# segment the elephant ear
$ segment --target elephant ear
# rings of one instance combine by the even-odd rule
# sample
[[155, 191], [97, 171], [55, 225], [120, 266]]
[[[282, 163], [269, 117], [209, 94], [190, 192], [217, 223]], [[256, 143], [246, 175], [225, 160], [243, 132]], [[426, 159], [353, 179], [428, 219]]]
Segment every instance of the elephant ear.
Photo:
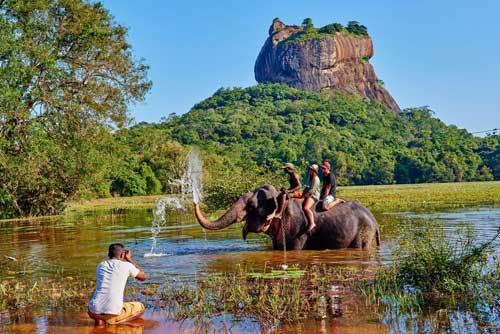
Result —
[[265, 209], [266, 215], [269, 215], [275, 212], [278, 207], [278, 204], [276, 199], [273, 195], [272, 197], [266, 198], [265, 203]]

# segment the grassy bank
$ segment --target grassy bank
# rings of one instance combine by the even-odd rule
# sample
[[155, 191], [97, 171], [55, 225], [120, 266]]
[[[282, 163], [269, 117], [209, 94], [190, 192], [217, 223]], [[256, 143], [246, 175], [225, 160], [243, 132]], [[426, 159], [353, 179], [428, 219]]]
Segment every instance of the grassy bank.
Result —
[[425, 184], [391, 185], [363, 186], [339, 187], [338, 193], [339, 197], [347, 198], [357, 200], [374, 212], [434, 211], [439, 210], [481, 205], [496, 205], [500, 204], [500, 181], [492, 181], [490, 182], [435, 183]]
[[[375, 213], [386, 212], [431, 212], [441, 210], [487, 205], [500, 205], [500, 181], [483, 182], [441, 183], [419, 184], [391, 185], [357, 186], [338, 187], [338, 196], [342, 198], [357, 200]], [[69, 203], [62, 216], [93, 211], [140, 209], [150, 209], [161, 197], [174, 195], [163, 194], [163, 195], [125, 197], [115, 197], [99, 199], [75, 201]], [[30, 217], [0, 220], [2, 222], [34, 219], [41, 220], [55, 219], [60, 216], [47, 216], [43, 217]]]
[[44, 220], [44, 221], [56, 219], [63, 216], [67, 216], [76, 213], [83, 213], [89, 211], [105, 211], [116, 210], [139, 209], [151, 209], [158, 199], [168, 195], [152, 195], [150, 196], [117, 197], [115, 197], [74, 201], [68, 203], [66, 209], [59, 215], [29, 217], [25, 217], [6, 219], [0, 219], [0, 222], [10, 222], [32, 220]]
[[157, 202], [158, 199], [168, 195], [153, 195], [151, 196], [144, 196], [122, 197], [114, 197], [98, 199], [77, 201], [69, 203], [64, 213], [79, 212], [101, 210], [124, 209], [138, 209], [151, 208], [153, 204]]
[[[338, 193], [340, 197], [357, 200], [375, 212], [425, 211], [431, 211], [454, 208], [458, 208], [476, 205], [489, 205], [500, 204], [500, 181], [485, 182], [442, 183], [422, 184], [394, 185], [358, 186], [338, 187]], [[70, 203], [64, 213], [99, 210], [124, 209], [137, 209], [150, 208], [160, 197], [168, 195], [155, 195], [153, 196], [119, 197], [74, 202]]]

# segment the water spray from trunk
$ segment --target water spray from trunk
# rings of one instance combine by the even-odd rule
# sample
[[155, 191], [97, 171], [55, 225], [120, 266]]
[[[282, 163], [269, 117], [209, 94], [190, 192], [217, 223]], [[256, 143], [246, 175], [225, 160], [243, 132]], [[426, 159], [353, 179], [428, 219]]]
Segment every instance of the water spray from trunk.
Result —
[[174, 210], [186, 210], [185, 205], [190, 195], [192, 198], [193, 202], [198, 203], [202, 200], [202, 165], [201, 160], [196, 149], [191, 148], [188, 153], [186, 158], [187, 162], [187, 166], [182, 176], [178, 179], [169, 180], [169, 184], [179, 187], [181, 192], [180, 197], [166, 197], [160, 198], [153, 208], [153, 218], [151, 230], [152, 234], [152, 246], [150, 252], [143, 255], [146, 257], [155, 257], [169, 255], [160, 252], [156, 252], [157, 244], [157, 240], [162, 229], [166, 225], [167, 219], [167, 212]]

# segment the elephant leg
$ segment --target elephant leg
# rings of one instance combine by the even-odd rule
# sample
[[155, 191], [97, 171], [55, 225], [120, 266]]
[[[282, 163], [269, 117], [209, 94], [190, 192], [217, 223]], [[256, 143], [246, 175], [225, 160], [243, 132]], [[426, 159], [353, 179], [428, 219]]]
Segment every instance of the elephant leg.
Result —
[[293, 250], [300, 250], [304, 249], [305, 244], [308, 239], [308, 236], [304, 234], [298, 238], [294, 240], [293, 245]]
[[362, 241], [360, 236], [358, 235], [356, 235], [356, 236], [349, 246], [348, 248], [362, 248]]
[[368, 233], [368, 234], [364, 239], [362, 242], [362, 249], [368, 249], [372, 248], [372, 241], [375, 236], [374, 234]]

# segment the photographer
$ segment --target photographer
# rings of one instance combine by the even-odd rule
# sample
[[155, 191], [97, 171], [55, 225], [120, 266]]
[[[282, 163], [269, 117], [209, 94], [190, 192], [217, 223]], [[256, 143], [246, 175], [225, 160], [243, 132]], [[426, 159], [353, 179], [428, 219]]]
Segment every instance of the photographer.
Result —
[[109, 246], [108, 255], [109, 259], [102, 262], [97, 266], [96, 273], [96, 287], [88, 306], [88, 313], [91, 318], [95, 320], [96, 325], [121, 323], [138, 318], [144, 313], [144, 305], [139, 302], [131, 302], [123, 303], [124, 290], [129, 275], [141, 281], [146, 280], [146, 276], [142, 268], [137, 265], [132, 259], [132, 255], [131, 251], [124, 248], [123, 244], [118, 243], [114, 243]]

